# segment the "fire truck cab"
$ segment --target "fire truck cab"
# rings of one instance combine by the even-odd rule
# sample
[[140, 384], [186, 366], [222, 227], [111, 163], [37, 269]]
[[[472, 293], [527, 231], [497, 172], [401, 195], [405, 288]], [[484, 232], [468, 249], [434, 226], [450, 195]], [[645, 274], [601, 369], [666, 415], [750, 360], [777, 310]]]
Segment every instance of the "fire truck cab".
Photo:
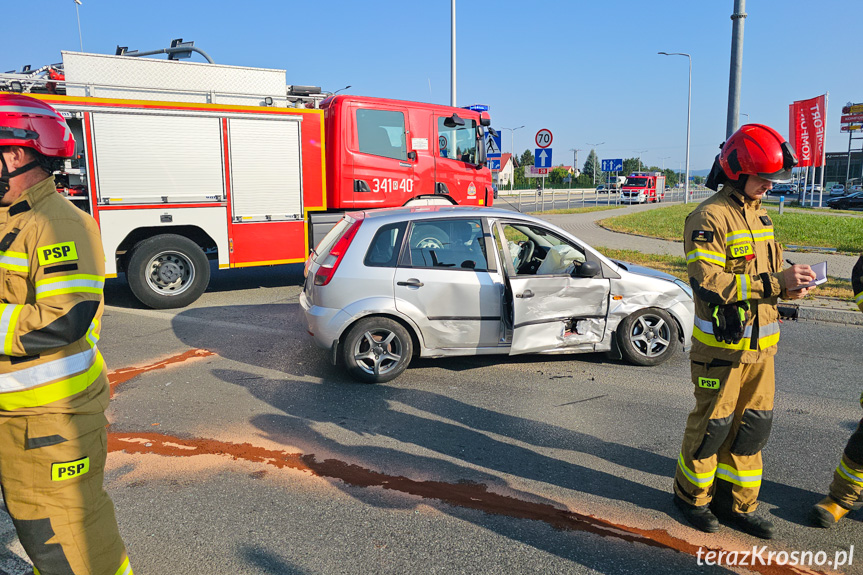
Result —
[[661, 202], [664, 197], [665, 189], [665, 176], [658, 172], [633, 172], [626, 179], [621, 188], [620, 199], [621, 203], [634, 203]]
[[153, 309], [183, 307], [196, 300], [208, 286], [211, 261], [221, 269], [304, 262], [311, 250], [347, 210], [422, 204], [489, 206], [493, 202], [492, 175], [486, 164], [484, 132], [490, 121], [488, 114], [466, 109], [347, 95], [331, 96], [314, 87], [285, 85], [285, 71], [139, 57], [127, 54], [107, 55], [63, 51], [63, 64], [0, 75], [0, 90], [22, 92], [51, 104], [65, 117], [76, 140], [77, 154], [55, 176], [59, 192], [93, 216], [101, 228], [108, 278], [123, 272], [135, 297]]

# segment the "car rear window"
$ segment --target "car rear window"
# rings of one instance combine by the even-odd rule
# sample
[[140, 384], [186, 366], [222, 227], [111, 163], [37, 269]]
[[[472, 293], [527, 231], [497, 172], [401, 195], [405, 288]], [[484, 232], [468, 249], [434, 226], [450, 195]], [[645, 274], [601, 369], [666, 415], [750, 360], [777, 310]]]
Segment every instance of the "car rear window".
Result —
[[313, 257], [314, 261], [322, 260], [328, 256], [333, 246], [344, 234], [349, 227], [352, 221], [347, 218], [343, 218], [328, 232], [315, 249]]
[[380, 228], [376, 233], [370, 245], [365, 257], [364, 264], [370, 267], [396, 267], [402, 242], [407, 222], [401, 222], [399, 223], [386, 225]]

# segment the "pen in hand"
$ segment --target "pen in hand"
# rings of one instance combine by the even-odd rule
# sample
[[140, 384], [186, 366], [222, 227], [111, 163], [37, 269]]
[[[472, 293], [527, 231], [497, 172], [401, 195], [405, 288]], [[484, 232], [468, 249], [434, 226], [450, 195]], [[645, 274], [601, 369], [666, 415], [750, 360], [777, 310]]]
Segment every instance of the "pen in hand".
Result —
[[795, 264], [791, 261], [788, 259], [784, 260], [790, 265], [792, 266], [797, 265]]

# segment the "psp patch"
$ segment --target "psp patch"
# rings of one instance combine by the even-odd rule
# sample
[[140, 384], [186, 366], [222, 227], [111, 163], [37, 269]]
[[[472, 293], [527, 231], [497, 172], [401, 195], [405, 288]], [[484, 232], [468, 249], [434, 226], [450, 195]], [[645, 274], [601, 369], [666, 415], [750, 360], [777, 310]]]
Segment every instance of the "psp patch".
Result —
[[698, 382], [699, 387], [707, 389], [716, 390], [720, 389], [720, 380], [711, 378], [699, 377]]
[[56, 263], [70, 261], [74, 261], [78, 260], [78, 256], [76, 246], [74, 241], [70, 241], [37, 248], [39, 264], [43, 266]]
[[62, 481], [74, 478], [86, 474], [89, 470], [89, 457], [85, 457], [71, 462], [59, 463], [52, 463], [51, 474], [52, 481]]
[[747, 259], [751, 259], [750, 256], [754, 257], [754, 249], [752, 244], [743, 244], [737, 245], [730, 246], [731, 257], [734, 258], [746, 257]]
[[714, 232], [707, 230], [694, 230], [692, 234], [692, 241], [707, 242], [712, 242], [714, 238]]

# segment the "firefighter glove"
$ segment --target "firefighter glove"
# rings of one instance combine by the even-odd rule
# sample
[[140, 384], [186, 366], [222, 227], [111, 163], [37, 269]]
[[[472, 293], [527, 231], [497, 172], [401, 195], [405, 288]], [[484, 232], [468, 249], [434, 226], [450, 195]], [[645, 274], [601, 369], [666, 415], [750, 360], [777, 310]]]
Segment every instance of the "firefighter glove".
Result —
[[750, 307], [748, 301], [743, 301], [731, 304], [713, 306], [711, 314], [714, 334], [717, 341], [729, 344], [737, 344], [743, 337]]

